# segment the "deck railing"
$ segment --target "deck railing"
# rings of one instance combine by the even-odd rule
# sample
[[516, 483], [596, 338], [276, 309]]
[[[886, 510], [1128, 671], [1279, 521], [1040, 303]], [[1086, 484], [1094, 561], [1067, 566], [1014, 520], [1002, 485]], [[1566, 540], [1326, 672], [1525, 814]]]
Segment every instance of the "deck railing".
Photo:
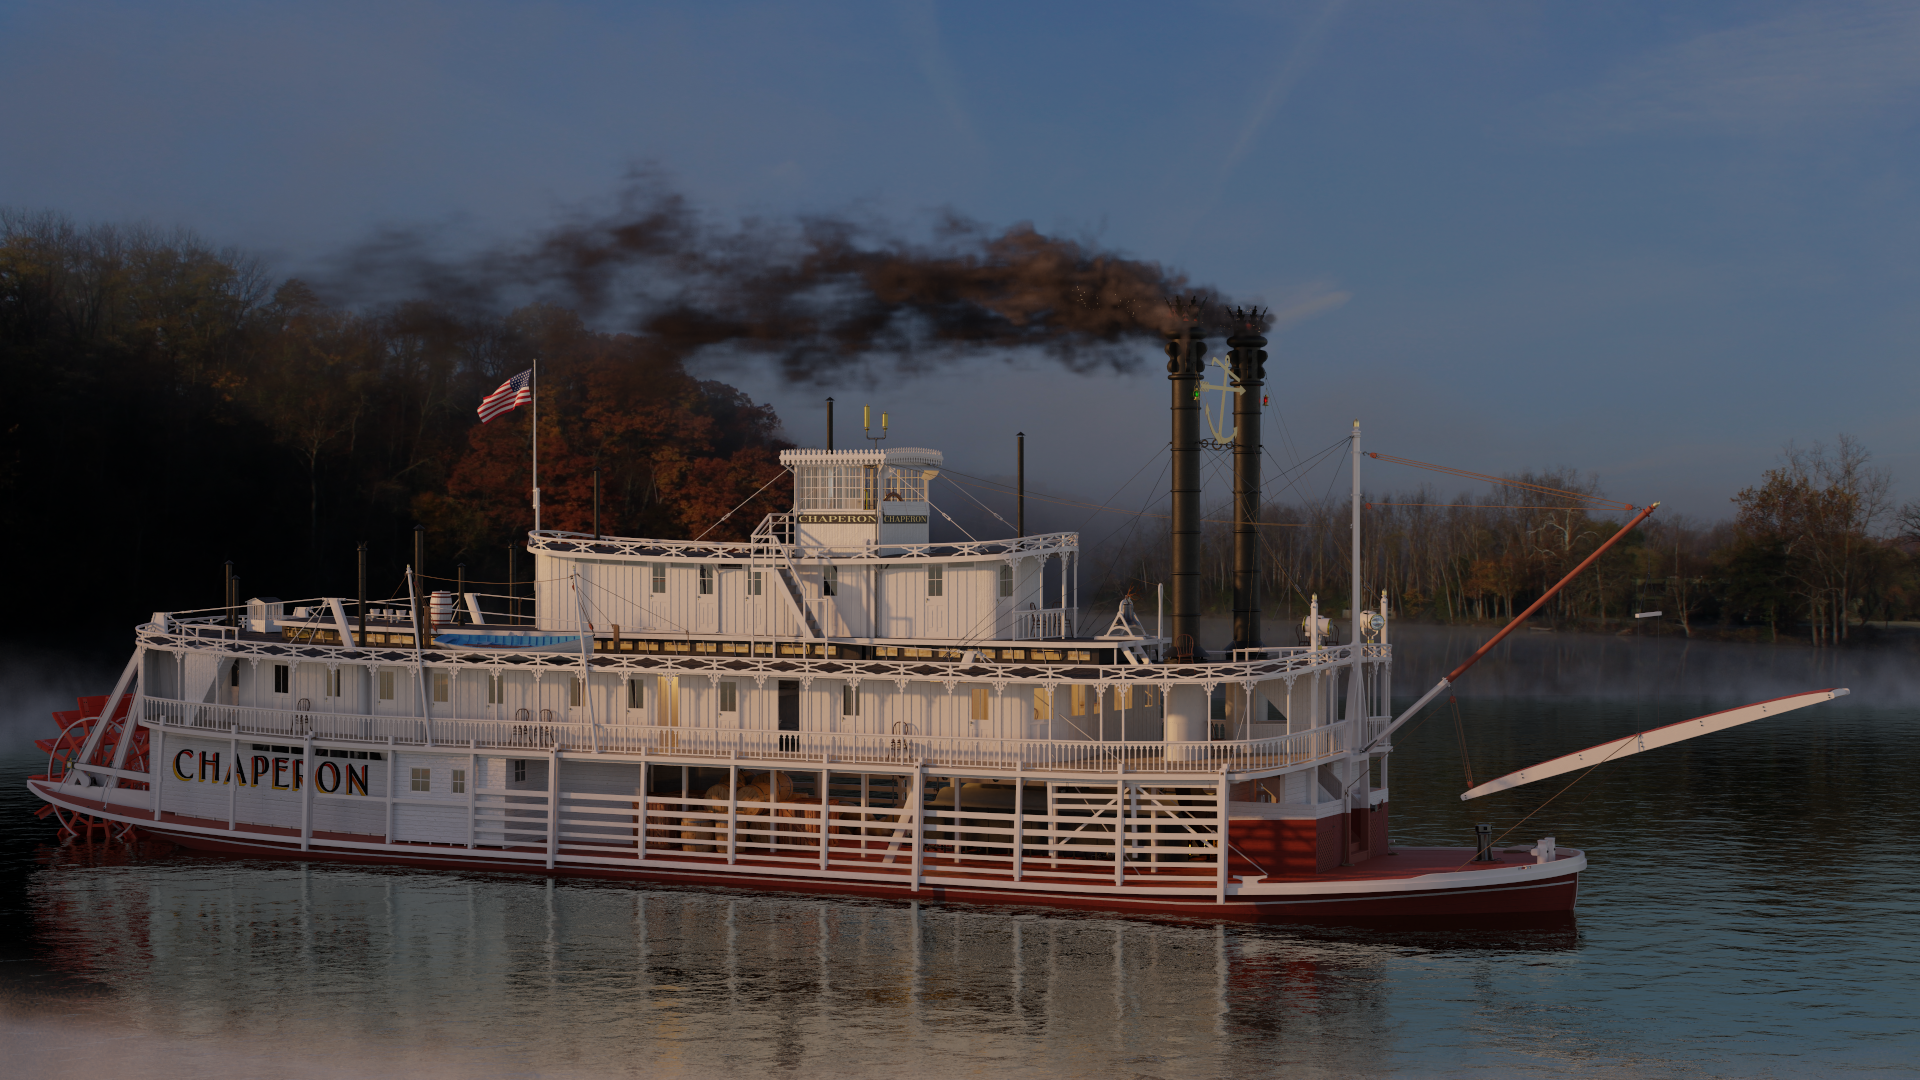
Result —
[[[330, 742], [456, 747], [497, 750], [641, 753], [667, 756], [807, 764], [930, 765], [1001, 770], [1022, 769], [1099, 773], [1131, 772], [1200, 774], [1281, 767], [1335, 756], [1363, 745], [1352, 720], [1267, 739], [1181, 743], [1008, 739], [887, 734], [801, 732], [665, 726], [601, 725], [572, 722], [531, 722], [380, 716], [312, 710], [279, 710], [142, 697], [138, 714], [149, 724], [193, 734], [300, 741], [309, 735]], [[1384, 718], [1368, 718], [1368, 730], [1376, 731]]]

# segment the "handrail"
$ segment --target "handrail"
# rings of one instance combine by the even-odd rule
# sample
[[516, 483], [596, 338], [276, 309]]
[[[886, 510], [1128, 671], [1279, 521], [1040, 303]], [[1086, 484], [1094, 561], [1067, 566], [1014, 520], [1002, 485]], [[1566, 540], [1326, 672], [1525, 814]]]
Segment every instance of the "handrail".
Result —
[[765, 520], [749, 542], [684, 541], [641, 538], [620, 538], [547, 530], [528, 534], [527, 550], [622, 557], [742, 560], [752, 558], [764, 546], [782, 546], [812, 558], [828, 558], [838, 561], [891, 561], [920, 558], [963, 558], [989, 556], [1014, 557], [1078, 551], [1080, 538], [1076, 532], [1037, 534], [1008, 539], [916, 544], [890, 544], [874, 547], [836, 547], [798, 544], [775, 539]]
[[[1029, 685], [1074, 682], [1113, 685], [1214, 685], [1253, 682], [1308, 674], [1359, 662], [1352, 644], [1301, 651], [1299, 655], [1259, 661], [1199, 661], [1141, 665], [1009, 660], [939, 661], [928, 659], [833, 659], [797, 656], [754, 656], [718, 653], [595, 653], [590, 661], [596, 673], [692, 674], [734, 678], [771, 677], [977, 682]], [[433, 645], [418, 653], [412, 647], [237, 640], [172, 633], [150, 622], [137, 629], [141, 644], [164, 649], [212, 648], [227, 655], [410, 664], [461, 669], [498, 670], [504, 662], [517, 670], [578, 668], [579, 658], [564, 654]], [[1365, 662], [1383, 663], [1391, 646], [1364, 645]], [[1101, 650], [1113, 643], [1075, 640], [1049, 644]], [[941, 648], [968, 654], [972, 646], [939, 644]]]
[[[1262, 768], [1307, 763], [1347, 753], [1356, 745], [1356, 721], [1344, 720], [1310, 730], [1262, 739], [1207, 742], [1134, 742], [1012, 739], [867, 733], [832, 733], [677, 726], [599, 725], [584, 722], [457, 719], [432, 719], [432, 743], [488, 749], [666, 754], [727, 759], [738, 757], [809, 764], [821, 762], [953, 766], [1011, 769], [1050, 769], [1109, 774], [1117, 772], [1217, 773], [1223, 768]], [[367, 746], [430, 746], [424, 718], [259, 708], [144, 697], [139, 700], [142, 723], [224, 737], [298, 738]]]

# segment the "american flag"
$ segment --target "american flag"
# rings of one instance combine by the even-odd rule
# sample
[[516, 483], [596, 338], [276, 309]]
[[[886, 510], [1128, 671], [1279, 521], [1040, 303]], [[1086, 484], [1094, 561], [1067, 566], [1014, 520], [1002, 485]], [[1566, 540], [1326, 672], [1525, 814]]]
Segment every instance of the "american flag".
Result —
[[479, 419], [484, 423], [521, 405], [531, 403], [533, 399], [531, 385], [533, 371], [529, 369], [510, 378], [481, 402], [478, 409]]

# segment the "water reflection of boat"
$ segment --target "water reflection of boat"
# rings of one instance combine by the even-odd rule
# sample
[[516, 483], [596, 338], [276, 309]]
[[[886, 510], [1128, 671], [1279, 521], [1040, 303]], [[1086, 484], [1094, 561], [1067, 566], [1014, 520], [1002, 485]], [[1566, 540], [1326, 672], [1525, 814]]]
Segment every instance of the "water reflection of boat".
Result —
[[[752, 886], [878, 896], [1025, 903], [1282, 920], [1566, 911], [1574, 905], [1584, 854], [1555, 846], [1389, 849], [1390, 624], [1385, 592], [1365, 611], [1356, 553], [1347, 641], [1332, 642], [1316, 605], [1302, 645], [1263, 646], [1252, 518], [1236, 523], [1235, 642], [1219, 657], [1198, 648], [1199, 402], [1206, 344], [1191, 327], [1172, 340], [1174, 578], [1171, 628], [1149, 631], [1127, 599], [1109, 617], [1080, 610], [1077, 533], [949, 543], [930, 541], [928, 487], [944, 463], [931, 449], [795, 450], [781, 455], [794, 477], [793, 511], [766, 516], [747, 542], [690, 542], [533, 531], [534, 600], [415, 590], [406, 609], [335, 597], [289, 605], [230, 596], [219, 610], [155, 613], [113, 694], [88, 700], [49, 746], [57, 765], [30, 787], [74, 829], [140, 830], [198, 849], [261, 856]], [[1236, 507], [1257, 506], [1263, 337], [1247, 322], [1228, 341], [1241, 400], [1234, 432]], [[1355, 539], [1359, 529], [1359, 426], [1352, 429]]]

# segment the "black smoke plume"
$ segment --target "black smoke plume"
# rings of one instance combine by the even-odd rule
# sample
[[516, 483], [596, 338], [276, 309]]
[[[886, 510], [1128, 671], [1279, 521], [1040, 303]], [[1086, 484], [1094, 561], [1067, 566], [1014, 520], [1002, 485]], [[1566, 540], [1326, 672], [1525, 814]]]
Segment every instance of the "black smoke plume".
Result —
[[769, 359], [792, 382], [823, 382], [852, 374], [923, 371], [963, 350], [1037, 351], [1077, 371], [1126, 370], [1153, 354], [1139, 345], [1173, 326], [1168, 297], [1212, 297], [1177, 272], [1018, 224], [997, 232], [951, 212], [942, 215], [928, 240], [912, 241], [884, 222], [841, 216], [805, 216], [784, 223], [752, 218], [731, 226], [719, 226], [653, 173], [634, 173], [607, 210], [577, 212], [530, 240], [489, 247], [469, 256], [449, 256], [446, 230], [391, 229], [350, 250], [337, 267], [331, 289], [349, 299], [405, 297], [476, 314], [538, 299], [567, 307], [608, 328], [628, 330], [686, 361], [707, 350]]

